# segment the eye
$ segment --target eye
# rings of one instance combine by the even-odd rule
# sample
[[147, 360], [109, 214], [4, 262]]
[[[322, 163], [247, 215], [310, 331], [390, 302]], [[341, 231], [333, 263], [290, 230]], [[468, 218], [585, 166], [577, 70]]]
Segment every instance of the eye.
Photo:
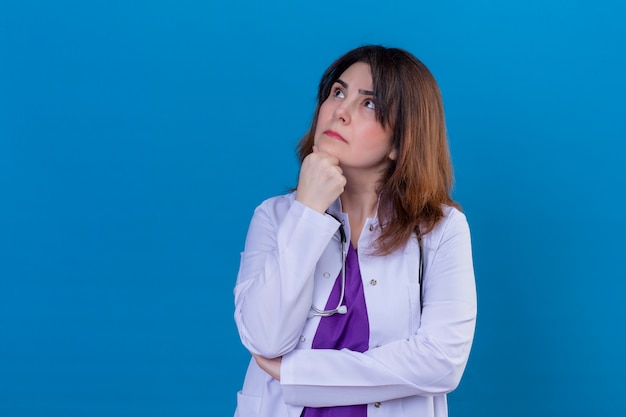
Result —
[[334, 88], [331, 94], [335, 97], [338, 98], [344, 98], [344, 94], [343, 90], [339, 87], [334, 87]]
[[374, 100], [370, 99], [368, 99], [364, 101], [364, 105], [369, 109], [375, 110], [376, 109], [376, 105]]

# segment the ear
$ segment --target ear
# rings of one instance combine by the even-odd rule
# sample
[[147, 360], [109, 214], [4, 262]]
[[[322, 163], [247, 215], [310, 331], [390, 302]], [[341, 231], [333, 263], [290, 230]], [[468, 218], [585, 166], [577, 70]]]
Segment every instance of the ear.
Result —
[[388, 158], [392, 160], [396, 160], [397, 159], [397, 155], [398, 153], [396, 148], [394, 146], [390, 152], [388, 156]]

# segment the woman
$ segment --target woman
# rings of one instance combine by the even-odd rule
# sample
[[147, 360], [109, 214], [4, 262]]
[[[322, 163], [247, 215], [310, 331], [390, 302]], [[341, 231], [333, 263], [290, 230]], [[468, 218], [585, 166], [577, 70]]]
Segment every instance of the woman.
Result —
[[466, 219], [450, 196], [452, 174], [440, 92], [432, 75], [418, 59], [403, 50], [366, 45], [346, 53], [326, 70], [319, 85], [318, 100], [311, 127], [298, 146], [301, 168], [296, 192], [269, 199], [256, 208], [248, 233], [235, 289], [235, 317], [242, 343], [253, 354], [238, 401], [236, 416], [289, 416], [293, 417], [350, 416], [447, 416], [446, 394], [457, 387], [469, 356], [475, 326], [476, 300], [469, 231]]

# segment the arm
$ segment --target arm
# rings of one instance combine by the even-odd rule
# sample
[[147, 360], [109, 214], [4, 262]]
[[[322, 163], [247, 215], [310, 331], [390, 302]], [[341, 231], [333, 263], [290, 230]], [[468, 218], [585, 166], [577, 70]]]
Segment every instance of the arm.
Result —
[[424, 309], [422, 313], [421, 325], [416, 334], [408, 339], [401, 339], [363, 353], [346, 350], [296, 350], [283, 357], [280, 375], [285, 401], [289, 404], [315, 407], [360, 404], [418, 395], [439, 395], [452, 391], [458, 384], [467, 362], [474, 333], [476, 313], [476, 299], [469, 230], [464, 216], [459, 212], [454, 212], [444, 226], [439, 242], [432, 242], [436, 247], [427, 247], [427, 253], [432, 257], [426, 272], [424, 294]]
[[235, 289], [235, 319], [242, 342], [247, 349], [256, 354], [269, 358], [280, 356], [292, 350], [297, 343], [311, 307], [313, 288], [313, 273], [317, 262], [338, 227], [338, 222], [331, 217], [321, 214], [296, 201], [292, 202], [271, 200], [258, 207], [253, 216], [248, 233]]
[[235, 319], [242, 342], [253, 354], [267, 358], [275, 358], [292, 350], [296, 345], [308, 316], [313, 296], [313, 275], [316, 264], [339, 225], [333, 218], [323, 213], [342, 192], [346, 181], [337, 159], [328, 154], [318, 151], [314, 146], [314, 151], [305, 158], [301, 167], [295, 202], [282, 201], [287, 207], [276, 199], [267, 201], [255, 211], [248, 233], [235, 289]]
[[251, 354], [259, 367], [273, 378], [280, 381], [280, 368], [282, 357], [272, 358], [274, 359], [268, 359], [264, 357], [255, 354]]

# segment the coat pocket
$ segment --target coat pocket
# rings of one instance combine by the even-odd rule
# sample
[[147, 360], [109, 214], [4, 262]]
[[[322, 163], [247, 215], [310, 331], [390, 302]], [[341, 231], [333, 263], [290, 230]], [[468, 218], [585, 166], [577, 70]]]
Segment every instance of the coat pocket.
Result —
[[261, 397], [246, 395], [239, 391], [237, 394], [237, 408], [235, 413], [235, 417], [255, 417], [259, 416], [261, 403]]

